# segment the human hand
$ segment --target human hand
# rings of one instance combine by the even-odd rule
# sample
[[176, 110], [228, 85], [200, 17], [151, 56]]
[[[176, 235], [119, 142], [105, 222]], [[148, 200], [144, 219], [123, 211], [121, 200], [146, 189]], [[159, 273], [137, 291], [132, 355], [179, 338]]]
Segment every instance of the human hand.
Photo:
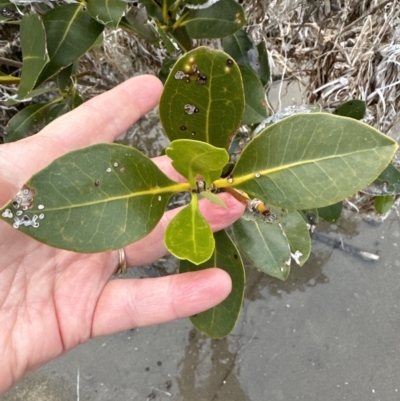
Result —
[[[6, 391], [26, 374], [88, 339], [136, 327], [160, 323], [195, 314], [210, 308], [221, 302], [231, 291], [231, 278], [223, 271], [215, 268], [202, 271], [149, 279], [109, 280], [118, 265], [119, 255], [117, 251], [94, 254], [80, 254], [53, 248], [38, 242], [0, 220], [0, 351], [2, 355], [0, 367], [0, 393]], [[149, 76], [134, 77], [105, 94], [92, 99], [70, 113], [59, 118], [35, 135], [15, 143], [0, 145], [0, 207], [12, 199], [29, 177], [66, 152], [101, 142], [111, 142], [144, 114], [153, 108], [158, 102], [162, 87], [156, 78]], [[154, 261], [166, 253], [163, 240], [165, 228], [178, 209], [165, 212], [161, 221], [148, 236], [125, 248], [128, 266], [140, 266]], [[228, 194], [221, 194], [229, 209], [224, 209], [205, 200], [201, 201], [201, 212], [215, 231], [228, 226], [242, 214], [244, 207]], [[152, 159], [171, 179], [182, 180], [173, 169], [167, 156]]]

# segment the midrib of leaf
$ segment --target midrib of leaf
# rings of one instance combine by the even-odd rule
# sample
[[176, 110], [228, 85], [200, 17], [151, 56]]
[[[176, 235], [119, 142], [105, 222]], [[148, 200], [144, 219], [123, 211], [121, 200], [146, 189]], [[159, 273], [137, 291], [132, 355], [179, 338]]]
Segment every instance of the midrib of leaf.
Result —
[[255, 169], [253, 172], [240, 176], [234, 176], [233, 182], [229, 183], [229, 177], [217, 180], [213, 183], [215, 188], [232, 187], [236, 185], [241, 184], [250, 180], [256, 179], [254, 176], [255, 173], [259, 173], [263, 176], [300, 166], [308, 164], [317, 164], [322, 161], [324, 161], [335, 158], [344, 158], [348, 156], [370, 152], [375, 152], [375, 149], [367, 149], [354, 152], [346, 153], [338, 155], [332, 155], [315, 159], [303, 160], [293, 163], [278, 166], [273, 168], [262, 170]]
[[46, 211], [56, 211], [67, 210], [95, 205], [100, 204], [106, 204], [110, 202], [128, 199], [140, 196], [153, 195], [158, 195], [164, 193], [171, 192], [175, 193], [176, 192], [190, 191], [190, 185], [187, 183], [178, 183], [178, 184], [167, 186], [169, 187], [155, 188], [145, 191], [137, 192], [125, 195], [110, 197], [109, 198], [96, 201], [77, 204], [55, 208], [46, 208]]
[[77, 17], [77, 15], [81, 9], [81, 7], [78, 7], [70, 20], [68, 24], [64, 34], [57, 47], [52, 57], [53, 58], [55, 57], [61, 46], [64, 43], [65, 39], [69, 32], [73, 23]]

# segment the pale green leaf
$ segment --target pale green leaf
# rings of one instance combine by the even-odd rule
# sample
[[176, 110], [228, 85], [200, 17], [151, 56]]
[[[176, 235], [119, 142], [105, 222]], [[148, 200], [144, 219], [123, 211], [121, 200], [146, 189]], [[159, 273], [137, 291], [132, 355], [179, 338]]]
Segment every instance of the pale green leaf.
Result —
[[207, 143], [191, 140], [182, 139], [173, 141], [170, 146], [166, 149], [166, 153], [172, 160], [172, 164], [175, 169], [186, 178], [188, 179], [192, 186], [194, 186], [197, 175], [201, 175], [208, 185], [209, 185], [216, 179], [220, 177], [223, 168], [229, 160], [229, 156], [226, 150], [221, 148], [217, 148]]
[[217, 187], [232, 186], [262, 200], [266, 203], [290, 209], [318, 208], [335, 203], [353, 194], [373, 181], [389, 163], [398, 147], [394, 140], [365, 124], [353, 119], [321, 113], [295, 115], [284, 119], [268, 127], [248, 144], [242, 153], [229, 179], [219, 179], [213, 184]]
[[227, 207], [223, 200], [217, 195], [209, 191], [204, 191], [200, 192], [200, 195], [205, 198], [212, 203], [216, 204], [226, 209], [227, 209]]
[[215, 244], [212, 231], [208, 223], [201, 214], [198, 208], [198, 200], [197, 195], [193, 195], [191, 202], [178, 213], [171, 221], [167, 227], [165, 234], [165, 244], [170, 253], [180, 259], [184, 259], [196, 264], [200, 264], [208, 260], [211, 256], [214, 250]]

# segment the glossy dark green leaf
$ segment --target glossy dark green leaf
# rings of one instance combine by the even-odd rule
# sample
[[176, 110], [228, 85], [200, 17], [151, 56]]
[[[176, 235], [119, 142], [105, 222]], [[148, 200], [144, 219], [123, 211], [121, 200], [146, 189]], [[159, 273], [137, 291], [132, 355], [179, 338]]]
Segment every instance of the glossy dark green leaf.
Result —
[[207, 143], [192, 140], [180, 139], [172, 142], [170, 146], [166, 149], [166, 153], [172, 160], [172, 166], [181, 174], [188, 179], [192, 187], [195, 186], [196, 176], [200, 174], [209, 186], [215, 180], [220, 177], [223, 168], [229, 160], [229, 156], [225, 149], [215, 147]]
[[160, 26], [156, 25], [155, 28], [165, 48], [170, 56], [175, 56], [179, 53], [180, 49], [179, 45], [175, 40], [170, 34], [165, 32]]
[[245, 284], [245, 273], [242, 261], [239, 253], [234, 244], [225, 231], [214, 232], [215, 244], [215, 250], [211, 258], [200, 265], [195, 265], [183, 259], [180, 263], [179, 272], [182, 273], [192, 271], [197, 271], [217, 266], [225, 271], [230, 275], [232, 282], [232, 290], [228, 297], [220, 304], [208, 310], [190, 318], [191, 321], [196, 328], [211, 338], [222, 338], [228, 335], [233, 329], [238, 319], [243, 303]]
[[311, 209], [309, 209], [299, 210], [299, 212], [303, 218], [307, 225], [308, 224], [314, 226], [318, 224], [319, 222], [319, 209], [315, 208]]
[[180, 26], [174, 30], [170, 33], [175, 40], [179, 45], [181, 49], [182, 49], [186, 52], [191, 50], [192, 48], [192, 41], [185, 27], [181, 26]]
[[266, 119], [268, 115], [267, 116], [265, 93], [264, 88], [260, 80], [256, 75], [250, 68], [243, 66], [239, 66], [241, 72], [244, 85], [245, 99], [246, 104], [242, 122], [243, 125], [252, 125], [260, 122]]
[[265, 42], [260, 42], [257, 46], [257, 48], [259, 56], [259, 65], [258, 74], [260, 79], [263, 84], [264, 85], [265, 85], [269, 82], [270, 78], [270, 68], [268, 55]]
[[215, 245], [212, 230], [208, 223], [201, 214], [198, 207], [198, 200], [197, 195], [193, 195], [191, 202], [178, 213], [170, 222], [167, 227], [164, 240], [165, 245], [169, 252], [178, 258], [187, 260], [195, 264], [199, 264], [203, 263], [209, 259], [213, 253]]
[[35, 86], [42, 71], [50, 59], [47, 51], [45, 29], [43, 23], [37, 14], [25, 14], [21, 20], [20, 33], [21, 48], [23, 57], [23, 63], [21, 81], [18, 90], [18, 98], [23, 99], [30, 93]]
[[158, 78], [165, 84], [169, 74], [177, 60], [174, 58], [170, 58], [168, 57], [164, 59], [163, 63], [158, 75]]
[[244, 191], [250, 195], [261, 199], [265, 203], [290, 209], [302, 209], [323, 207], [339, 201], [364, 188], [378, 176], [391, 160], [398, 147], [395, 141], [371, 127], [353, 119], [321, 113], [295, 115], [284, 119], [268, 127], [248, 144], [242, 153], [230, 177], [226, 179], [217, 180], [214, 184], [216, 188], [230, 186]]
[[85, 253], [94, 253], [121, 248], [144, 237], [152, 231], [161, 218], [168, 202], [173, 193], [187, 189], [187, 184], [179, 184], [166, 177], [151, 160], [138, 151], [130, 147], [114, 144], [98, 144], [68, 153], [52, 162], [49, 166], [35, 174], [26, 184], [26, 189], [31, 192], [33, 199], [30, 209], [26, 210], [20, 217], [15, 216], [16, 211], [11, 201], [3, 210], [8, 209], [14, 214], [13, 219], [2, 216], [3, 220], [19, 225], [19, 230], [42, 242], [55, 247]]
[[307, 225], [302, 216], [299, 212], [293, 210], [287, 217], [282, 224], [283, 231], [286, 236], [289, 243], [291, 252], [292, 258], [298, 265], [302, 266], [306, 262], [310, 255], [311, 249], [311, 240], [309, 231]]
[[194, 39], [203, 39], [222, 38], [231, 35], [243, 26], [246, 22], [243, 8], [234, 0], [225, 0], [223, 1], [219, 1], [207, 8], [195, 9], [190, 9], [189, 11], [180, 25], [185, 26], [190, 37]]
[[253, 67], [251, 64], [249, 57], [249, 52], [257, 52], [254, 44], [251, 38], [246, 32], [242, 30], [238, 30], [233, 34], [222, 39], [223, 50], [228, 54], [241, 66], [245, 66], [249, 68]]
[[281, 280], [286, 280], [290, 272], [291, 254], [290, 248], [288, 240], [284, 234], [280, 224], [271, 224], [247, 219], [242, 217], [233, 224], [233, 231], [237, 246], [246, 257], [256, 268], [265, 273]]
[[127, 2], [122, 0], [92, 0], [87, 2], [87, 10], [92, 17], [99, 22], [104, 25], [111, 28], [117, 28], [120, 21], [127, 7]]
[[66, 98], [66, 102], [67, 102], [71, 110], [72, 110], [80, 106], [83, 102], [83, 100], [81, 96], [80, 95], [78, 90], [73, 90], [70, 95]]
[[57, 85], [57, 86], [61, 92], [64, 92], [67, 87], [71, 85], [72, 81], [71, 80], [71, 75], [75, 73], [79, 65], [79, 60], [78, 58], [75, 62], [70, 65], [59, 72], [55, 77], [55, 81]]
[[367, 102], [355, 99], [346, 102], [339, 106], [334, 112], [334, 114], [355, 119], [357, 120], [361, 120], [365, 115], [366, 109], [366, 103]]
[[158, 42], [159, 38], [154, 29], [148, 22], [148, 16], [147, 11], [145, 7], [139, 7], [136, 5], [132, 5], [128, 10], [125, 15], [120, 22], [120, 27], [129, 31], [132, 31], [140, 37], [150, 43], [155, 44]]
[[344, 202], [340, 201], [336, 203], [322, 208], [318, 208], [318, 213], [320, 217], [324, 219], [326, 221], [334, 223], [338, 220], [342, 212], [343, 207], [343, 203]]
[[58, 98], [51, 102], [45, 103], [38, 103], [28, 106], [16, 114], [8, 123], [6, 127], [7, 136], [5, 136], [5, 142], [13, 142], [34, 134], [41, 130], [44, 127], [47, 113], [51, 106], [62, 101], [62, 98]]
[[382, 196], [377, 196], [374, 201], [374, 206], [378, 214], [384, 214], [388, 212], [392, 207], [394, 203], [394, 197], [390, 195], [386, 195]]
[[46, 118], [46, 125], [62, 115], [65, 114], [71, 110], [70, 106], [66, 100], [63, 101], [50, 107], [47, 113]]
[[204, 47], [199, 47], [180, 58], [173, 68], [165, 84], [159, 107], [160, 116], [163, 127], [170, 140], [183, 139], [194, 139], [209, 143], [217, 147], [227, 148], [231, 137], [239, 127], [245, 106], [243, 87], [240, 71], [238, 66], [226, 53]]
[[103, 30], [104, 26], [93, 19], [87, 11], [84, 11], [83, 4], [64, 4], [56, 7], [48, 12], [43, 16], [43, 20], [46, 32], [48, 53], [50, 57], [50, 61], [43, 70], [37, 83], [37, 85], [43, 82], [48, 78], [54, 75], [72, 63], [78, 58], [87, 52], [96, 41]]
[[371, 195], [377, 196], [386, 195], [396, 195], [400, 194], [400, 172], [394, 165], [390, 163], [385, 169], [371, 185], [361, 191]]
[[153, 0], [140, 0], [138, 3], [142, 4], [145, 8], [148, 15], [158, 21], [162, 23], [163, 19], [161, 4], [160, 2]]

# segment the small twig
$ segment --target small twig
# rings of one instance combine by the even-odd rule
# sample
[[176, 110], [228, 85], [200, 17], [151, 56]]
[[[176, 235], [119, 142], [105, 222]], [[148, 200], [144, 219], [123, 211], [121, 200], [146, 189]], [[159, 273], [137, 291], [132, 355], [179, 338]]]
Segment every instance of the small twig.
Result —
[[13, 60], [6, 58], [0, 57], [0, 63], [1, 65], [5, 65], [12, 66], [20, 68], [22, 67], [22, 62], [14, 60]]

